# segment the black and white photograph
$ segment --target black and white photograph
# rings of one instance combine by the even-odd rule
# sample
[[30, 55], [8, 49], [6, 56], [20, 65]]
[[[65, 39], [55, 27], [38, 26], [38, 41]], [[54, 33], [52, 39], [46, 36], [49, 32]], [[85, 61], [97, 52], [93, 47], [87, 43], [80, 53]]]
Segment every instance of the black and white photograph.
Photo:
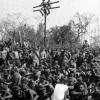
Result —
[[100, 100], [100, 0], [0, 0], [0, 100]]

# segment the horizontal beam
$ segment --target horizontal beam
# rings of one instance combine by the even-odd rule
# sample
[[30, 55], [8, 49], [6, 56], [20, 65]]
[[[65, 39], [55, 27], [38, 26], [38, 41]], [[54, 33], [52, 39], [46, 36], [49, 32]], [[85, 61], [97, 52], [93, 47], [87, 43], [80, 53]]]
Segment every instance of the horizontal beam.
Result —
[[60, 2], [58, 1], [54, 2], [50, 2], [49, 4], [53, 4], [58, 3]]
[[33, 10], [34, 12], [38, 11], [41, 11], [41, 9], [37, 10]]
[[[58, 3], [60, 2], [58, 1], [54, 2], [49, 2], [44, 4], [46, 5], [51, 4], [49, 5], [53, 4]], [[42, 7], [44, 5], [42, 4], [39, 5], [32, 8], [35, 8]]]
[[32, 8], [35, 8], [40, 7], [44, 5], [39, 5], [34, 7]]
[[56, 7], [54, 7], [48, 9], [53, 9], [60, 8], [60, 6]]
[[[56, 7], [52, 7], [48, 9], [53, 9], [60, 8], [60, 6]], [[41, 11], [41, 9], [37, 9], [39, 10], [33, 10], [34, 12], [39, 11]]]

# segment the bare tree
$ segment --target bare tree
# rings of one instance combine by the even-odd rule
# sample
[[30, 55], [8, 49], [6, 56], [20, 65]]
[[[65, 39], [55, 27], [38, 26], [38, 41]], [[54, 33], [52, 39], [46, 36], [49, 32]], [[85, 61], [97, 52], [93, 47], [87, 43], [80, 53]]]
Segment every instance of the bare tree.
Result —
[[[91, 22], [92, 19], [94, 15], [89, 15], [91, 14], [85, 15], [82, 14], [82, 15], [78, 13], [76, 13], [73, 20], [70, 21], [69, 24], [72, 28], [72, 29], [77, 35], [76, 39], [75, 37], [73, 41], [73, 42], [76, 41], [77, 41], [78, 37], [79, 39], [81, 35], [85, 35], [88, 31], [88, 27]], [[74, 20], [76, 17], [77, 21]]]

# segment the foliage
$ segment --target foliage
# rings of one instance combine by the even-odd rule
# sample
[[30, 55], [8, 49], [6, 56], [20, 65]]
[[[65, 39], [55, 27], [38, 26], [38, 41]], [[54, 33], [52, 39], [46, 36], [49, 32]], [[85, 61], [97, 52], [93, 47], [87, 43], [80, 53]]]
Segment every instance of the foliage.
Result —
[[98, 46], [100, 45], [100, 36], [98, 35], [94, 36], [91, 37], [91, 38], [93, 42], [91, 44], [93, 47]]
[[36, 38], [35, 39], [36, 45], [37, 45], [43, 46], [44, 40], [43, 42], [44, 38], [43, 39], [44, 35], [44, 27], [43, 23], [39, 23], [36, 33]]
[[70, 26], [68, 25], [63, 25], [65, 26], [57, 27], [52, 28], [52, 34], [50, 39], [53, 39], [50, 41], [54, 41], [52, 42], [56, 44], [56, 45], [67, 46], [71, 46], [72, 44], [77, 42], [78, 40], [79, 39], [75, 40], [76, 38], [76, 34], [72, 31]]
[[[84, 15], [84, 16], [79, 14], [78, 12], [75, 16], [76, 20], [77, 18], [77, 23], [73, 18], [67, 25], [59, 26], [61, 27], [56, 26], [47, 30], [47, 38], [46, 43], [47, 41], [48, 46], [59, 46], [63, 47], [64, 46], [70, 48], [72, 48], [74, 44], [74, 48], [77, 44], [80, 44], [80, 36], [83, 34], [87, 33], [87, 28], [90, 23], [90, 22], [92, 18], [91, 16], [88, 17]], [[36, 45], [43, 46], [44, 40], [44, 27], [43, 23], [40, 23], [38, 26], [37, 30], [35, 32], [34, 27], [28, 26], [30, 25], [25, 24], [25, 21], [20, 22], [19, 21], [20, 15], [18, 15], [18, 18], [16, 17], [17, 15], [14, 15], [16, 20], [10, 20], [9, 18], [4, 21], [0, 24], [0, 32], [6, 34], [3, 36], [6, 36], [6, 39], [9, 38], [13, 40], [14, 41], [18, 41], [23, 42], [23, 40], [27, 40], [31, 42], [31, 43]], [[17, 20], [17, 24], [16, 22]], [[19, 25], [18, 23], [19, 22]]]

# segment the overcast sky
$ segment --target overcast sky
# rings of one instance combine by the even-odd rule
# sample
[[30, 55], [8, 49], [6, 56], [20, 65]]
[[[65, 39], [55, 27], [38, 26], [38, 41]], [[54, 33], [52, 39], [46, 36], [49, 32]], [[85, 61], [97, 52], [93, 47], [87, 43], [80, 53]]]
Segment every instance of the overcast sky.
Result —
[[[49, 15], [47, 19], [48, 27], [50, 27], [56, 25], [62, 25], [67, 23], [76, 12], [83, 13], [89, 13], [94, 14], [99, 17], [100, 17], [100, 0], [59, 0], [60, 2], [59, 4], [55, 4], [60, 6], [60, 8], [58, 9], [52, 10], [50, 15]], [[24, 18], [27, 18], [28, 22], [29, 23], [35, 25], [40, 21], [42, 21], [43, 20], [40, 13], [38, 12], [33, 12], [33, 8], [32, 7], [37, 5], [40, 4], [42, 0], [0, 0], [0, 19], [4, 18], [9, 12], [9, 14], [16, 13], [21, 13]], [[53, 1], [57, 1], [55, 0], [50, 0]]]
[[[48, 16], [47, 21], [47, 27], [49, 28], [53, 26], [58, 25], [60, 26], [61, 25], [67, 24], [68, 22], [76, 12], [78, 12], [82, 14], [83, 13], [88, 13], [93, 14], [99, 18], [100, 18], [100, 0], [59, 0], [60, 2], [61, 3], [54, 5], [56, 6], [60, 6], [60, 8], [58, 9], [52, 10], [50, 15]], [[40, 13], [38, 12], [33, 12], [33, 6], [35, 6], [41, 3], [42, 0], [0, 0], [0, 21], [5, 18], [5, 17], [9, 12], [9, 14], [16, 13], [21, 13], [22, 17], [23, 18], [27, 19], [27, 22], [32, 25], [37, 26], [38, 23], [44, 20], [42, 19], [44, 18], [42, 18]], [[51, 2], [55, 1], [57, 0], [51, 0]]]

